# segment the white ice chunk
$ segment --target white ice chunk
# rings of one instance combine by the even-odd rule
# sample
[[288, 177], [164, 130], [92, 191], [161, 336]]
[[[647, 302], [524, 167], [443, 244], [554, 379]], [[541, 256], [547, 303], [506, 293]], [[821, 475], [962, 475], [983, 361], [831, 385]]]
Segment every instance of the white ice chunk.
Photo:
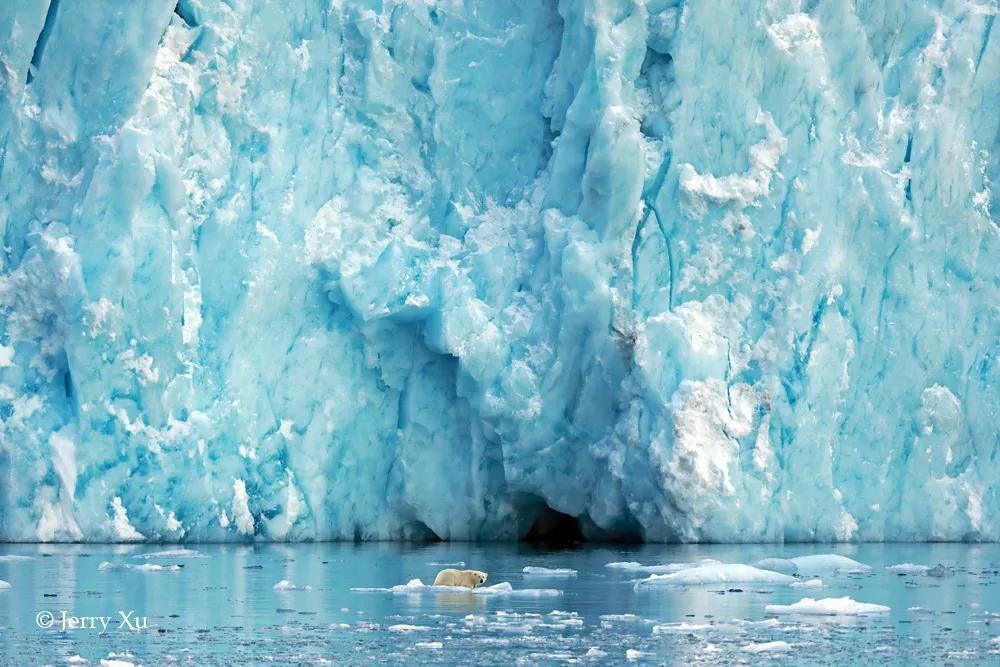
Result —
[[526, 575], [534, 575], [556, 577], [571, 577], [577, 575], [577, 570], [568, 568], [551, 568], [532, 566], [525, 566], [522, 571]]
[[803, 574], [818, 574], [830, 572], [867, 572], [871, 570], [870, 566], [844, 556], [835, 554], [816, 554], [789, 559], [798, 567], [799, 572]]
[[281, 580], [272, 587], [274, 591], [306, 591], [311, 590], [311, 586], [299, 586], [288, 580]]
[[768, 641], [770, 642], [754, 643], [752, 642], [742, 647], [741, 651], [752, 653], [777, 652], [786, 652], [791, 650], [791, 645], [784, 641]]
[[902, 563], [885, 567], [889, 572], [897, 574], [916, 575], [925, 575], [930, 570], [929, 566], [910, 563]]
[[168, 559], [203, 558], [209, 558], [206, 554], [196, 550], [180, 548], [169, 549], [158, 551], [132, 555], [131, 558], [144, 559], [159, 559], [163, 558]]
[[797, 580], [793, 577], [776, 572], [761, 569], [745, 564], [730, 564], [716, 563], [682, 570], [671, 574], [659, 575], [653, 575], [636, 583], [635, 590], [665, 585], [686, 585], [751, 583], [789, 585]]
[[890, 608], [882, 605], [858, 602], [849, 597], [817, 599], [806, 598], [790, 605], [766, 605], [764, 613], [780, 615], [857, 615], [888, 613]]
[[98, 571], [124, 571], [147, 572], [176, 572], [182, 569], [182, 565], [172, 564], [168, 565], [150, 564], [120, 564], [104, 561], [98, 567]]

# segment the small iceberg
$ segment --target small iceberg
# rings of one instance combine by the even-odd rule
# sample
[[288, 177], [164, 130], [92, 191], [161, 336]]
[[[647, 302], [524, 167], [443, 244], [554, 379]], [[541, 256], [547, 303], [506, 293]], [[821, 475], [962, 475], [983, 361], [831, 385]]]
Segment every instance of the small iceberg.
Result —
[[778, 558], [765, 558], [756, 562], [753, 566], [759, 569], [772, 571], [790, 575], [795, 575], [798, 571], [798, 565], [791, 560]]
[[127, 657], [129, 658], [134, 657], [129, 654], [123, 655], [118, 655], [111, 653], [108, 658], [99, 660], [101, 667], [138, 667], [131, 660], [121, 659]]
[[733, 564], [713, 563], [682, 570], [671, 574], [653, 575], [636, 583], [635, 591], [666, 585], [679, 585], [683, 586], [713, 584], [746, 584], [751, 583], [789, 585], [797, 581], [794, 577], [780, 573], [761, 569], [745, 564]]
[[891, 573], [902, 575], [926, 575], [930, 567], [928, 566], [909, 563], [902, 563], [885, 567]]
[[779, 652], [785, 652], [791, 650], [791, 645], [784, 641], [770, 641], [768, 642], [756, 643], [752, 642], [742, 647], [741, 651], [752, 653]]
[[288, 580], [281, 580], [272, 587], [274, 591], [306, 591], [311, 590], [311, 586], [298, 586]]
[[172, 564], [168, 565], [150, 564], [118, 564], [105, 561], [98, 566], [98, 571], [128, 571], [147, 572], [180, 571], [183, 567], [182, 565]]
[[847, 557], [835, 554], [817, 554], [790, 559], [796, 566], [799, 572], [805, 574], [816, 574], [832, 572], [848, 572], [853, 573], [870, 572], [872, 567]]
[[806, 589], [823, 588], [823, 583], [821, 579], [811, 579], [809, 580], [799, 580], [789, 584], [793, 588]]
[[954, 570], [951, 568], [940, 563], [937, 564], [937, 565], [927, 570], [925, 574], [931, 577], [949, 577], [954, 575]]
[[416, 632], [424, 632], [433, 630], [428, 626], [423, 626], [408, 624], [397, 624], [395, 625], [391, 625], [386, 629], [390, 632], [407, 633]]
[[670, 574], [685, 570], [712, 564], [720, 564], [720, 561], [712, 559], [705, 559], [697, 562], [679, 563], [672, 563], [653, 565], [645, 565], [641, 563], [632, 561], [626, 562], [613, 562], [605, 564], [606, 568], [649, 574]]
[[426, 585], [419, 579], [413, 579], [406, 584], [398, 585], [388, 588], [351, 588], [351, 592], [373, 593], [411, 594], [438, 593], [467, 594], [490, 596], [529, 597], [546, 597], [562, 595], [562, 591], [554, 589], [513, 589], [510, 583], [504, 582], [489, 586], [483, 586], [476, 588], [470, 588], [454, 586], [440, 586]]
[[626, 658], [629, 662], [633, 662], [648, 658], [655, 658], [657, 654], [650, 652], [646, 652], [630, 648], [626, 650]]
[[698, 632], [708, 630], [712, 628], [711, 624], [691, 624], [684, 622], [678, 623], [671, 623], [655, 625], [652, 629], [653, 635], [668, 634], [685, 634]]
[[523, 574], [528, 575], [559, 577], [572, 577], [578, 574], [577, 570], [568, 568], [551, 568], [531, 566], [527, 566], [522, 569]]
[[779, 615], [825, 615], [829, 616], [846, 615], [854, 616], [859, 615], [887, 613], [891, 611], [889, 607], [882, 605], [858, 602], [848, 597], [830, 598], [819, 599], [805, 598], [791, 605], [766, 605], [764, 613]]
[[149, 559], [208, 558], [207, 554], [192, 549], [178, 548], [176, 549], [169, 549], [141, 554], [137, 554], [130, 556], [131, 558], [142, 559]]
[[24, 562], [33, 561], [34, 558], [30, 556], [16, 555], [10, 554], [12, 555], [0, 555], [0, 563], [7, 562]]
[[10, 583], [3, 580], [0, 580], [0, 590], [6, 590], [11, 588], [11, 584]]

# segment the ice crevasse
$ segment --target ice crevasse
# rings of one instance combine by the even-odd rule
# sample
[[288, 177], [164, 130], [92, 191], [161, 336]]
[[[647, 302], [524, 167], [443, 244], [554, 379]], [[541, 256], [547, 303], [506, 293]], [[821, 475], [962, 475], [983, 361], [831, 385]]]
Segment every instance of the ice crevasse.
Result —
[[517, 539], [545, 520], [572, 517], [586, 537], [689, 541], [1000, 540], [1000, 185], [1000, 35], [997, 0], [759, 1], [681, 0], [141, 0], [7, 0], [0, 13], [0, 540], [131, 540]]

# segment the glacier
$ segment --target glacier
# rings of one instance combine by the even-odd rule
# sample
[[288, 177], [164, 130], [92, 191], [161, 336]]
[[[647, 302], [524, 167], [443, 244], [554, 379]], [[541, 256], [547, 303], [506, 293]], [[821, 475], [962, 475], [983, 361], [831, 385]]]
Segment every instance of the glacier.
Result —
[[509, 540], [570, 519], [588, 539], [740, 542], [1000, 539], [1000, 40], [997, 0], [224, 0], [5, 0], [0, 11], [0, 539], [10, 541]]

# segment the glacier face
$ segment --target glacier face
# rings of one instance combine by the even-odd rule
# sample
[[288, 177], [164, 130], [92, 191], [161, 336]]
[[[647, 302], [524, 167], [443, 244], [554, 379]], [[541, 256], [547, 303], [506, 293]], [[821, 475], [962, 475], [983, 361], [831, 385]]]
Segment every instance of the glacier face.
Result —
[[589, 536], [692, 541], [1000, 539], [1000, 225], [1000, 44], [997, 0], [819, 1], [623, 0], [142, 0], [9, 0], [0, 11], [0, 539], [100, 540], [515, 539], [549, 508], [578, 518]]

